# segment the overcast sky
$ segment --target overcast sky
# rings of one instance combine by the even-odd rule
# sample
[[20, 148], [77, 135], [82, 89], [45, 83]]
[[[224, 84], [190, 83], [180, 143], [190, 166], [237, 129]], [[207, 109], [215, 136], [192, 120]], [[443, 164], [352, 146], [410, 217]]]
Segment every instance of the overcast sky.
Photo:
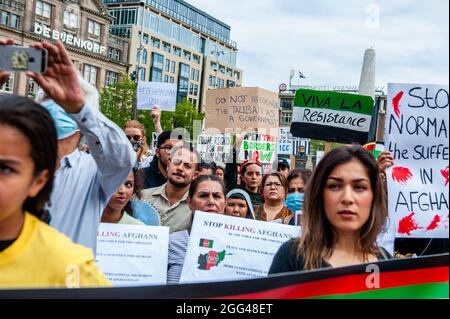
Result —
[[297, 76], [293, 79], [293, 84], [332, 86], [336, 85], [357, 86], [359, 82], [364, 51], [371, 46], [376, 50], [376, 86], [385, 87], [388, 82], [392, 82], [448, 84], [449, 70], [449, 0], [394, 0], [386, 1], [342, 0], [188, 0], [186, 1], [231, 26], [231, 39], [237, 42], [239, 52], [237, 66], [243, 70], [243, 86], [257, 86], [277, 92], [279, 83], [288, 83], [291, 69], [300, 70], [307, 77], [300, 82]]

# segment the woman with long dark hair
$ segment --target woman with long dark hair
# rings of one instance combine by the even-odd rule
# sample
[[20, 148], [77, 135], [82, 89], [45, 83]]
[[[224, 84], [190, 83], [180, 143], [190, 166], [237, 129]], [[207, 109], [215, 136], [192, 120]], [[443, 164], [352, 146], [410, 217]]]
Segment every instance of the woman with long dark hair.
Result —
[[306, 190], [305, 202], [302, 220], [302, 234], [300, 238], [291, 240], [282, 245], [274, 258], [269, 274], [307, 269], [310, 270], [325, 267], [339, 267], [362, 263], [372, 262], [392, 257], [383, 249], [376, 244], [377, 235], [383, 230], [387, 216], [386, 198], [378, 172], [378, 166], [373, 156], [359, 146], [337, 148], [331, 151], [320, 161]]

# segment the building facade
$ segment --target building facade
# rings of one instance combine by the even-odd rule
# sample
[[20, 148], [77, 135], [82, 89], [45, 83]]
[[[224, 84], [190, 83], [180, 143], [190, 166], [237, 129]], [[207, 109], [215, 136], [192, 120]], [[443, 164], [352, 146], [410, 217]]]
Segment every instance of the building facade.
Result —
[[242, 82], [242, 71], [236, 67], [237, 48], [236, 43], [230, 40], [230, 30], [229, 26], [182, 0], [155, 0], [137, 1], [115, 0], [102, 0], [108, 9], [108, 13], [115, 18], [110, 28], [111, 34], [129, 39], [130, 43], [129, 60], [131, 74], [135, 74], [139, 80], [146, 81], [176, 83], [178, 88], [177, 101], [186, 98], [197, 106], [199, 112], [205, 111], [206, 91], [209, 89], [240, 86]]
[[[20, 0], [1, 0], [0, 5], [0, 38], [12, 38], [17, 45], [27, 46], [44, 41], [54, 42], [55, 39], [60, 39], [64, 44], [76, 68], [87, 81], [99, 89], [118, 81], [119, 73], [127, 73], [129, 68], [128, 59], [129, 45], [128, 40], [109, 34], [109, 26], [114, 19], [107, 14], [106, 6], [99, 0], [34, 0], [30, 1]], [[37, 85], [23, 73], [14, 72], [7, 83], [0, 89], [0, 93], [12, 93], [32, 97], [36, 93]]]

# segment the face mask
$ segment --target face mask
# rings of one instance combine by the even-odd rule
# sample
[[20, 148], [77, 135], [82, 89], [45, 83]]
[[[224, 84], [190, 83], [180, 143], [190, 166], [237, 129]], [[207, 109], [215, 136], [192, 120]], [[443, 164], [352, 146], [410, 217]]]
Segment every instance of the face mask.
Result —
[[47, 100], [41, 104], [50, 114], [54, 122], [57, 132], [57, 136], [58, 140], [66, 138], [72, 135], [79, 130], [76, 122], [57, 104], [52, 100]]
[[288, 195], [285, 202], [286, 207], [290, 209], [293, 212], [300, 210], [302, 210], [303, 206], [304, 199], [304, 195], [305, 194], [296, 192], [294, 193], [288, 194]]
[[137, 151], [142, 147], [143, 143], [143, 140], [142, 139], [137, 141], [133, 140], [130, 141], [135, 152], [139, 152]]

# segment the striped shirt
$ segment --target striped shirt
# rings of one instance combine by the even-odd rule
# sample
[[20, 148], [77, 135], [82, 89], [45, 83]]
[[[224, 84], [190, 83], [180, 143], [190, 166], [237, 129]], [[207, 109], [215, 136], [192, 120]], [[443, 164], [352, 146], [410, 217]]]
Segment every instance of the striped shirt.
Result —
[[189, 234], [187, 230], [182, 231], [174, 232], [169, 235], [168, 265], [167, 278], [167, 284], [177, 284], [179, 283], [182, 270], [184, 262], [186, 252], [189, 240]]

